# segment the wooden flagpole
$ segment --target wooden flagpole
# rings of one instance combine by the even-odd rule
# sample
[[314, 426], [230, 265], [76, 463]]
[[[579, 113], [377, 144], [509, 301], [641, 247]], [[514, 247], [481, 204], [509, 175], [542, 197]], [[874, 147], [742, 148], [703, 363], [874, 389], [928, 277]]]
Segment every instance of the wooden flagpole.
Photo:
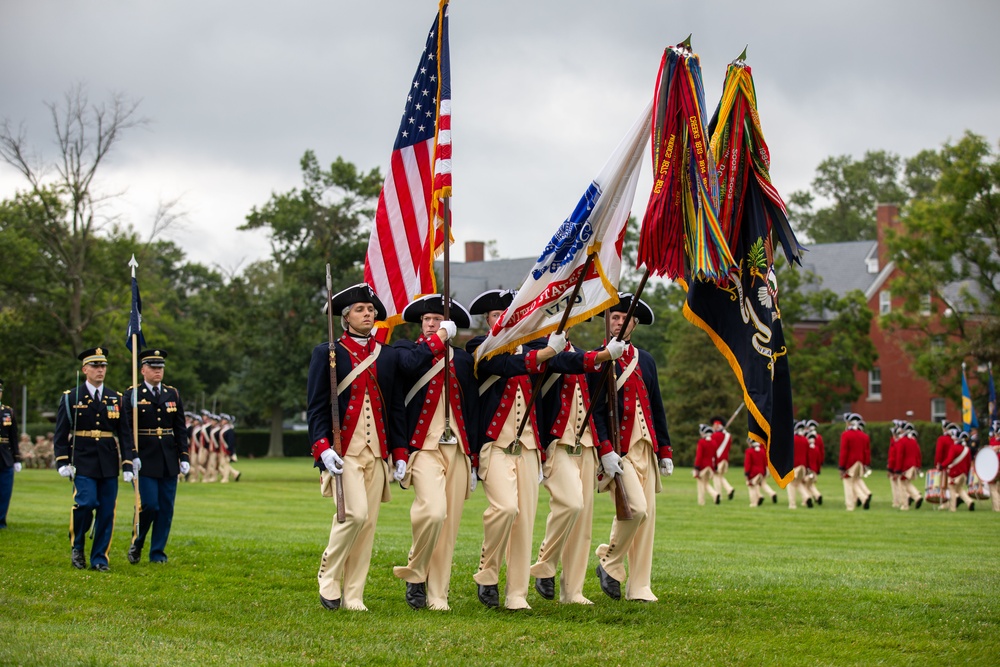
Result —
[[[443, 257], [443, 283], [442, 290], [443, 316], [445, 320], [450, 320], [450, 197], [443, 197], [443, 236], [444, 240]], [[450, 422], [450, 359], [451, 345], [450, 340], [445, 342], [444, 357], [444, 372], [443, 376], [444, 388], [444, 430], [438, 444], [457, 444], [457, 438], [452, 430]]]

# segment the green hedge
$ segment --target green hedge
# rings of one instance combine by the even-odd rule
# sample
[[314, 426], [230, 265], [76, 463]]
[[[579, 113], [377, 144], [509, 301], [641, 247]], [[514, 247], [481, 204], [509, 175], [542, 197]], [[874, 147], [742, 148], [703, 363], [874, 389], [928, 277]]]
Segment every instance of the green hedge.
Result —
[[[270, 440], [270, 429], [242, 429], [236, 428], [236, 451], [239, 457], [254, 458], [266, 457], [268, 453]], [[283, 431], [283, 455], [287, 457], [311, 456], [311, 444], [307, 431]]]

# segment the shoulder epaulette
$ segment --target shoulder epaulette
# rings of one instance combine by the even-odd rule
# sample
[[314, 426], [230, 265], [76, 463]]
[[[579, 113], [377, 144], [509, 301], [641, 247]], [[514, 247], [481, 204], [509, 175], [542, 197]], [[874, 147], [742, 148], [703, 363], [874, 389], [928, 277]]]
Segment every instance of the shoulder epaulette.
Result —
[[65, 390], [63, 393], [68, 395], [69, 394], [71, 390]]

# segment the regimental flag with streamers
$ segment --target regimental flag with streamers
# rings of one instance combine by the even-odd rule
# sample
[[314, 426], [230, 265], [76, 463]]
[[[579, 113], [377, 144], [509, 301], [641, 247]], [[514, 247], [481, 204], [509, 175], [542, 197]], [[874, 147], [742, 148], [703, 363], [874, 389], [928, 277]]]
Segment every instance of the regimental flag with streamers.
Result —
[[966, 376], [966, 364], [962, 363], [962, 415], [963, 431], [969, 433], [973, 427], [978, 429], [979, 425], [975, 410], [973, 404], [969, 387]]
[[444, 250], [444, 198], [451, 196], [451, 99], [448, 36], [448, 0], [442, 0], [409, 91], [378, 204], [365, 262], [365, 281], [374, 288], [387, 310], [387, 323], [391, 326], [401, 322], [402, 309], [417, 296], [437, 292], [433, 268], [435, 258]]
[[132, 294], [130, 316], [125, 344], [128, 349], [132, 352], [132, 339], [134, 333], [138, 344], [138, 352], [142, 350], [146, 345], [142, 331], [141, 300], [139, 289], [136, 277], [133, 275], [131, 279], [131, 296]]
[[[564, 221], [543, 251], [518, 291], [514, 300], [495, 324], [475, 353], [476, 361], [515, 349], [518, 345], [557, 330], [577, 282], [583, 277], [581, 289], [570, 311], [567, 328], [585, 320], [617, 303], [621, 268], [622, 244], [635, 193], [639, 170], [651, 122], [651, 103], [622, 140], [599, 174], [592, 182], [568, 219]], [[594, 257], [584, 277], [583, 272], [590, 256]]]
[[717, 216], [718, 188], [714, 157], [711, 153], [704, 121], [705, 102], [700, 63], [697, 55], [691, 52], [689, 41], [676, 47], [667, 47], [662, 58], [654, 92], [654, 108], [652, 130], [653, 185], [642, 224], [638, 249], [637, 266], [644, 266], [654, 275], [665, 275], [672, 280], [690, 274], [700, 278], [719, 278], [725, 276], [735, 265]]
[[758, 116], [755, 90], [750, 69], [740, 59], [729, 66], [719, 106], [710, 124], [711, 144], [718, 168], [721, 197], [719, 223], [727, 235], [727, 245], [737, 263], [736, 270], [722, 280], [701, 280], [693, 270], [689, 273], [684, 316], [692, 323], [706, 331], [733, 370], [743, 390], [751, 437], [765, 445], [771, 474], [783, 488], [793, 477], [793, 412], [790, 376], [778, 302], [778, 288], [773, 265], [772, 234], [779, 238], [788, 261], [799, 263], [802, 250], [788, 223], [783, 201], [769, 178], [769, 155]]

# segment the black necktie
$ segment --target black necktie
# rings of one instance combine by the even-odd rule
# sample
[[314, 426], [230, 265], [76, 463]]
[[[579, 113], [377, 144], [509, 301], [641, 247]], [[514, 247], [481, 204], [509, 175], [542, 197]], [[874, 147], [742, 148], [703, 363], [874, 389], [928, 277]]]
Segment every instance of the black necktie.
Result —
[[100, 402], [101, 399], [100, 394], [100, 390], [99, 388], [95, 390], [94, 395], [94, 400], [98, 402]]
[[154, 400], [158, 401], [160, 393], [160, 391], [159, 386], [154, 386], [152, 391], [153, 391]]

